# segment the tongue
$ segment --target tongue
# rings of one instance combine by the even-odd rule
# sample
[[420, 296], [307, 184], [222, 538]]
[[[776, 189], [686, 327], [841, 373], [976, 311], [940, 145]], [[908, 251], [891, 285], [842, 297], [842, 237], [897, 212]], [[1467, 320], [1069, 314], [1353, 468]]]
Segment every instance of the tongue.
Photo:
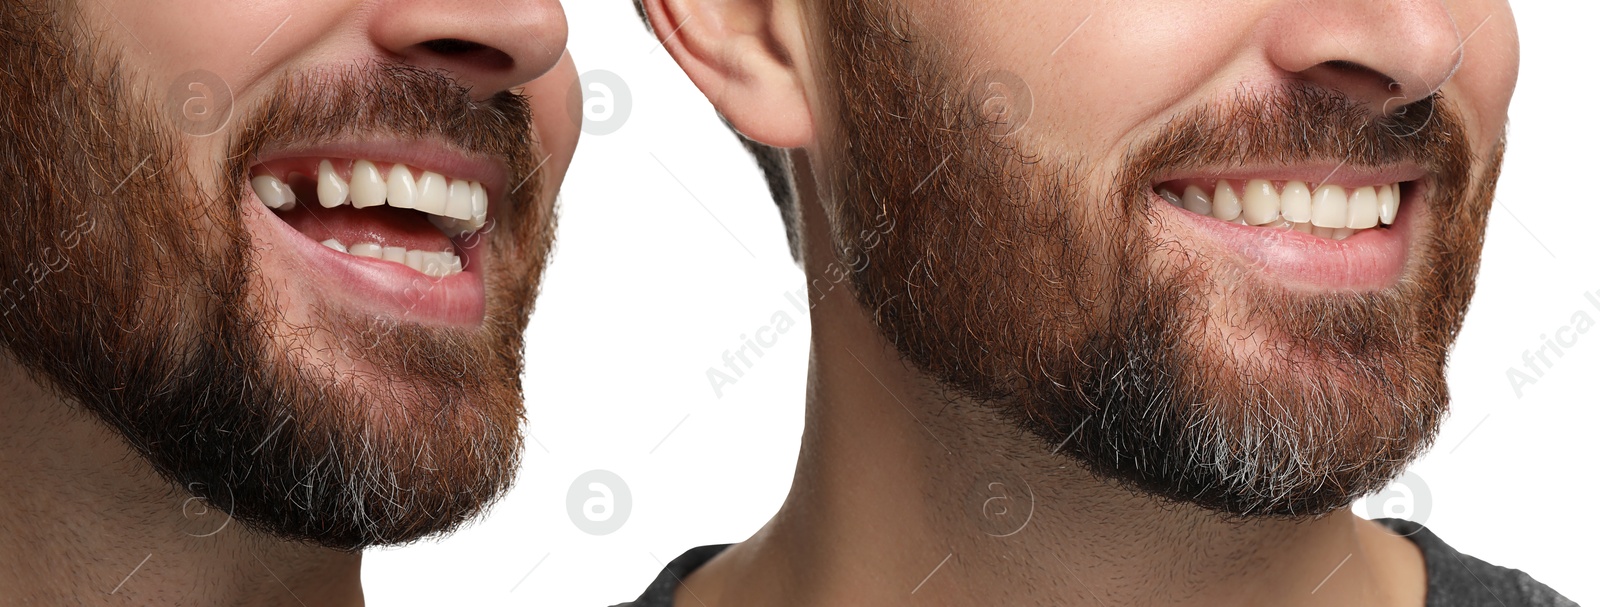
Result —
[[333, 238], [348, 247], [355, 244], [364, 243], [401, 247], [411, 250], [432, 251], [452, 251], [454, 247], [450, 239], [429, 222], [426, 214], [418, 211], [381, 206], [356, 209], [348, 204], [332, 208], [323, 208], [315, 204], [300, 203], [288, 212], [276, 212], [282, 220], [314, 241], [321, 242]]

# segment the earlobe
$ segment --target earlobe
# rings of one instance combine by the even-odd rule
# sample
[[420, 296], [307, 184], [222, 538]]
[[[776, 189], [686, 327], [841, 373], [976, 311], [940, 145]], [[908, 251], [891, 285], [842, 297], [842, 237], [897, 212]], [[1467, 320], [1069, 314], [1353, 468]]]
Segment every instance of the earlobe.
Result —
[[795, 3], [784, 0], [643, 0], [646, 14], [658, 38], [688, 76], [733, 127], [750, 139], [773, 147], [792, 148], [807, 146], [813, 139], [813, 122], [802, 71], [805, 65], [804, 38], [799, 31], [786, 31], [800, 27], [799, 16], [785, 13], [800, 10]]

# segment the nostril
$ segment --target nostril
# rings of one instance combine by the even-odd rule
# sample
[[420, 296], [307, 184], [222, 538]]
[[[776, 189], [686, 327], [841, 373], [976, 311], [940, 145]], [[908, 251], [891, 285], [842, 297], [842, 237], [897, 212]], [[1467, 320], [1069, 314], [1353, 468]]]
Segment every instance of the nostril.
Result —
[[444, 38], [423, 42], [417, 45], [435, 56], [453, 61], [470, 63], [492, 70], [504, 70], [512, 68], [515, 63], [514, 59], [506, 53], [492, 47], [480, 43], [454, 38]]
[[1332, 60], [1322, 62], [1300, 73], [1302, 77], [1323, 87], [1339, 91], [1351, 98], [1371, 104], [1375, 107], [1382, 106], [1384, 114], [1391, 111], [1397, 102], [1408, 103], [1412, 101], [1413, 90], [1427, 86], [1423, 83], [1403, 81], [1398, 74], [1386, 73], [1359, 62], [1343, 60]]
[[1322, 65], [1327, 67], [1331, 71], [1339, 73], [1353, 79], [1364, 80], [1380, 86], [1386, 90], [1390, 90], [1400, 83], [1388, 75], [1357, 62], [1345, 60], [1326, 61]]

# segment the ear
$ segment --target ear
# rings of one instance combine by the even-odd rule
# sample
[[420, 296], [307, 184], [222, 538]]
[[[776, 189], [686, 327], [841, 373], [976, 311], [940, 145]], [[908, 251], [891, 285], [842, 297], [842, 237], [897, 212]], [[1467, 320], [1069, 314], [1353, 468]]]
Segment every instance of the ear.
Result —
[[813, 139], [813, 122], [803, 77], [808, 62], [798, 3], [793, 0], [643, 0], [646, 14], [659, 40], [689, 77], [736, 130], [755, 141], [778, 148], [794, 148], [809, 145]]

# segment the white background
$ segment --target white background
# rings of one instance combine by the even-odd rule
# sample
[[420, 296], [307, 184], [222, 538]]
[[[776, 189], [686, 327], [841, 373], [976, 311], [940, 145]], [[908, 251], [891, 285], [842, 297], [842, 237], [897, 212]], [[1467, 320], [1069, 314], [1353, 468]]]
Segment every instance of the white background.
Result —
[[[556, 255], [528, 335], [526, 383], [529, 439], [519, 483], [485, 520], [442, 540], [368, 553], [364, 576], [370, 605], [605, 606], [635, 598], [665, 563], [693, 545], [742, 541], [779, 507], [789, 487], [801, 429], [809, 324], [783, 297], [803, 286], [803, 276], [789, 259], [779, 219], [758, 170], [702, 97], [637, 22], [629, 0], [565, 1], [578, 70], [608, 69], [626, 81], [633, 111], [623, 127], [610, 135], [584, 135], [564, 189]], [[1600, 201], [1593, 183], [1600, 135], [1594, 79], [1599, 6], [1589, 3], [1513, 0], [1522, 37], [1522, 76], [1511, 110], [1511, 143], [1488, 235], [1477, 296], [1450, 363], [1453, 411], [1432, 451], [1411, 469], [1426, 482], [1427, 524], [1458, 549], [1498, 564], [1523, 569], [1580, 603], [1600, 605], [1594, 550], [1600, 543], [1594, 491], [1600, 380], [1600, 331], [1560, 333], [1572, 346], [1518, 398], [1506, 374], [1581, 312], [1600, 322], [1600, 308], [1586, 301], [1585, 292], [1600, 293]], [[620, 531], [600, 537], [580, 532], [566, 511], [568, 488], [579, 475], [594, 468], [616, 472], [631, 490], [632, 511]], [[741, 379], [717, 399], [704, 373], [783, 309], [799, 322]]]

